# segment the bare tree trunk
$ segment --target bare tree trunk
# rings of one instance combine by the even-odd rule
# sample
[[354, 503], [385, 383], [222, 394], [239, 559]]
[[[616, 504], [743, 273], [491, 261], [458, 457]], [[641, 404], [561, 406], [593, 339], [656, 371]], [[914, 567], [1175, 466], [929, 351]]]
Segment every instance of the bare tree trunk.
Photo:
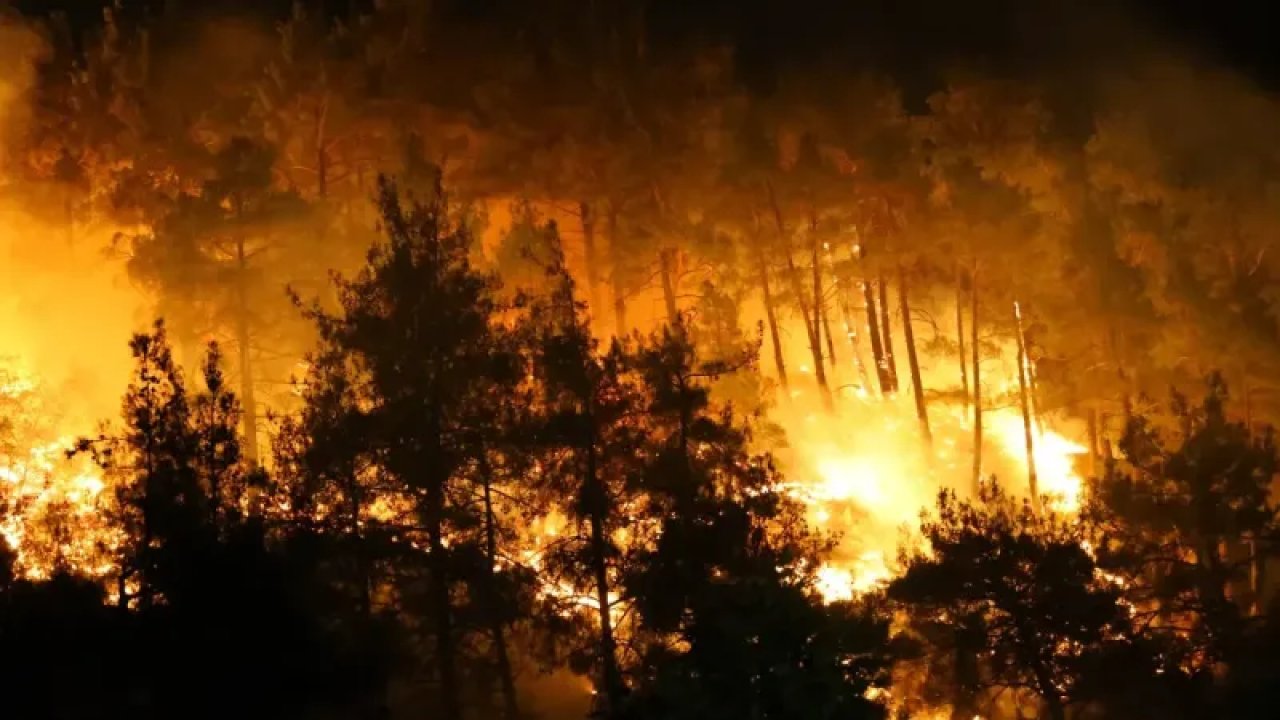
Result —
[[596, 217], [591, 205], [583, 200], [579, 205], [583, 237], [583, 245], [584, 267], [591, 312], [592, 316], [597, 316], [602, 306], [599, 295], [599, 288], [597, 268], [596, 233]]
[[251, 465], [257, 466], [259, 456], [258, 445], [258, 435], [253, 370], [251, 355], [251, 336], [246, 282], [247, 270], [247, 260], [243, 238], [236, 238], [237, 263], [236, 292], [237, 309], [235, 327], [238, 347], [241, 385], [242, 423], [243, 427], [245, 456]]
[[504, 716], [506, 720], [516, 720], [519, 716], [518, 700], [513, 671], [506, 640], [506, 635], [497, 598], [497, 580], [495, 570], [497, 559], [497, 530], [492, 501], [492, 480], [488, 459], [482, 455], [481, 466], [485, 520], [486, 551], [488, 564], [487, 573], [489, 603], [488, 616], [490, 635], [494, 646], [495, 660], [503, 696]]
[[899, 292], [900, 310], [903, 320], [903, 332], [911, 376], [912, 387], [917, 415], [922, 437], [928, 447], [932, 446], [932, 439], [927, 407], [915, 344], [909, 301], [909, 293], [905, 274], [899, 268]]
[[843, 326], [851, 351], [861, 386], [868, 393], [872, 392], [872, 387], [861, 349], [858, 332], [850, 306], [848, 296], [840, 284], [841, 278], [833, 270], [833, 286], [835, 287], [836, 301], [841, 313]]
[[759, 238], [754, 238], [759, 278], [761, 286], [768, 328], [772, 345], [776, 371], [784, 392], [788, 390], [788, 380], [778, 326], [774, 301], [770, 285], [767, 266], [764, 254], [759, 244]]
[[1039, 498], [1036, 465], [1034, 453], [1034, 436], [1027, 375], [1027, 360], [1025, 344], [1021, 329], [1021, 312], [1019, 304], [1015, 300], [1014, 305], [1015, 321], [1017, 325], [1017, 355], [1020, 403], [1024, 433], [1027, 467], [1028, 487], [1033, 506], [1039, 507]]
[[[606, 716], [611, 717], [618, 708], [624, 687], [616, 655], [616, 644], [612, 622], [607, 561], [607, 547], [601, 507], [592, 507], [590, 514], [590, 552], [601, 630], [599, 650], [606, 703]], [[595, 440], [593, 433], [587, 451], [586, 481], [591, 490], [588, 494], [596, 497], [599, 504], [604, 502], [604, 491], [597, 474]]]
[[829, 312], [824, 302], [820, 307], [822, 323], [822, 328], [825, 336], [825, 340], [827, 348], [828, 358], [833, 367], [837, 364], [837, 359], [833, 337], [829, 322]]
[[460, 720], [462, 716], [459, 690], [448, 565], [443, 533], [444, 495], [443, 479], [437, 478], [428, 485], [426, 503], [426, 523], [428, 536], [434, 623], [434, 629], [441, 700], [441, 715], [444, 720]]
[[825, 407], [830, 409], [834, 406], [827, 381], [821, 346], [818, 317], [811, 315], [800, 274], [795, 264], [791, 246], [777, 201], [771, 183], [766, 182], [767, 189], [775, 220], [776, 229], [782, 244], [792, 291], [799, 304], [814, 363], [815, 374]]
[[835, 360], [834, 348], [826, 311], [822, 279], [821, 256], [819, 252], [819, 244], [815, 238], [811, 249], [813, 293], [815, 329], [820, 337], [825, 333], [828, 356], [834, 366]]
[[664, 299], [669, 324], [673, 329], [679, 325], [679, 314], [676, 296], [674, 272], [675, 256], [676, 250], [671, 248], [663, 248], [659, 253], [661, 281]]
[[828, 358], [833, 368], [837, 362], [834, 343], [829, 322], [829, 313], [826, 307], [824, 286], [822, 281], [824, 252], [819, 251], [822, 244], [818, 238], [818, 225], [816, 216], [811, 216], [811, 252], [814, 295], [815, 321], [820, 321], [820, 330], [825, 336]]
[[964, 325], [963, 320], [963, 293], [960, 269], [958, 265], [956, 271], [955, 288], [956, 294], [955, 299], [956, 305], [955, 316], [958, 345], [958, 355], [960, 374], [962, 384], [964, 408], [967, 414], [970, 402], [970, 396], [966, 354]]
[[316, 111], [316, 138], [317, 185], [318, 197], [323, 200], [328, 197], [328, 171], [329, 167], [326, 135], [327, 127], [328, 99], [327, 96]]
[[873, 291], [869, 280], [863, 280], [862, 286], [867, 319], [868, 331], [871, 341], [873, 356], [876, 367], [880, 390], [883, 395], [889, 395], [892, 391], [892, 385], [882, 345], [882, 338], [879, 326], [879, 318]]
[[971, 365], [973, 384], [973, 466], [972, 479], [975, 493], [979, 489], [982, 477], [983, 416], [980, 366], [979, 333], [978, 272], [975, 266], [971, 274], [970, 292], [971, 310], [970, 316], [971, 348], [972, 356]]
[[622, 282], [621, 266], [622, 262], [622, 253], [619, 243], [617, 232], [617, 208], [611, 202], [607, 218], [606, 227], [612, 263], [611, 280], [614, 321], [616, 337], [621, 338], [625, 337], [629, 330], [626, 313], [626, 294]]
[[878, 281], [878, 289], [879, 297], [878, 301], [881, 318], [881, 330], [883, 334], [883, 348], [892, 391], [896, 393], [900, 386], [893, 346], [891, 330], [890, 313], [887, 298], [887, 282], [882, 275]]
[[1099, 474], [1099, 422], [1098, 411], [1095, 405], [1090, 403], [1087, 422], [1089, 453], [1089, 474], [1091, 478], [1097, 478]]

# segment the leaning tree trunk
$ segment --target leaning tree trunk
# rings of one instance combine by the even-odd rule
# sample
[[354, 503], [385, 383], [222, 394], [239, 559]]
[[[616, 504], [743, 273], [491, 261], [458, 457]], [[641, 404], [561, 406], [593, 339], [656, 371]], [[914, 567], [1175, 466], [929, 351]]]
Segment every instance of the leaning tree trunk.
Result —
[[983, 420], [979, 341], [979, 328], [978, 275], [976, 267], [971, 271], [970, 293], [971, 311], [970, 315], [971, 349], [971, 365], [973, 385], [973, 457], [972, 480], [975, 494], [980, 487], [982, 471]]
[[1015, 300], [1014, 305], [1015, 320], [1017, 327], [1017, 355], [1020, 403], [1024, 433], [1027, 466], [1028, 488], [1033, 506], [1039, 506], [1039, 498], [1036, 465], [1034, 453], [1034, 441], [1033, 424], [1028, 385], [1026, 348], [1021, 329], [1021, 313], [1019, 304]]
[[630, 329], [627, 323], [626, 304], [626, 293], [622, 281], [622, 251], [620, 247], [617, 232], [617, 209], [611, 202], [606, 224], [612, 269], [610, 277], [611, 281], [615, 336], [619, 338], [625, 337]]
[[498, 598], [498, 584], [495, 570], [498, 558], [497, 549], [497, 529], [492, 500], [492, 478], [487, 458], [481, 457], [481, 468], [485, 522], [485, 534], [487, 561], [487, 617], [502, 694], [505, 720], [518, 720], [519, 708], [513, 670], [507, 645], [506, 634]]
[[245, 457], [251, 465], [257, 466], [259, 456], [258, 447], [258, 434], [254, 385], [253, 368], [251, 357], [251, 335], [246, 283], [247, 271], [247, 261], [244, 238], [236, 238], [237, 263], [236, 284], [236, 336], [239, 352], [239, 363], [241, 379], [241, 399]]
[[881, 394], [886, 396], [890, 394], [892, 386], [887, 363], [884, 356], [878, 313], [872, 288], [869, 280], [863, 280], [862, 285], [868, 328]]
[[814, 363], [815, 376], [818, 383], [825, 407], [831, 409], [833, 405], [830, 389], [827, 381], [819, 331], [819, 322], [817, 317], [811, 314], [799, 270], [795, 264], [791, 246], [777, 201], [771, 183], [766, 184], [777, 230], [786, 261], [788, 278], [793, 292], [799, 305]]
[[967, 414], [970, 401], [969, 382], [968, 378], [963, 317], [963, 294], [960, 270], [957, 265], [955, 283], [955, 318], [958, 343], [958, 356], [964, 408]]
[[878, 303], [881, 316], [881, 330], [883, 334], [883, 349], [892, 390], [895, 394], [900, 388], [899, 380], [893, 348], [893, 343], [891, 331], [890, 313], [887, 298], [887, 283], [882, 275], [878, 282], [878, 288], [879, 298]]
[[909, 292], [905, 275], [900, 268], [899, 273], [899, 292], [900, 310], [903, 320], [903, 334], [906, 347], [916, 411], [922, 437], [927, 447], [931, 447], [932, 439], [926, 402], [915, 343], [909, 301]]
[[583, 246], [584, 268], [591, 314], [598, 317], [601, 306], [598, 287], [597, 254], [596, 247], [596, 218], [592, 206], [587, 201], [581, 201], [579, 205], [583, 237]]
[[758, 273], [762, 291], [766, 317], [772, 345], [776, 371], [784, 393], [788, 390], [788, 381], [778, 325], [775, 304], [769, 280], [768, 270], [764, 255], [757, 238], [756, 244]]

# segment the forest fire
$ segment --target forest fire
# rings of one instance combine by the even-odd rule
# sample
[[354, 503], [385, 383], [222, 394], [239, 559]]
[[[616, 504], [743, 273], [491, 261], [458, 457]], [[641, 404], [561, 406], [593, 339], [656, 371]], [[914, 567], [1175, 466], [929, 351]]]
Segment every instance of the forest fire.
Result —
[[[1273, 251], [1280, 183], [1280, 103], [1236, 74], [1139, 43], [1095, 61], [1098, 9], [932, 8], [895, 14], [827, 3], [89, 2], [93, 12], [68, 11], [60, 0], [0, 3], [0, 716], [590, 718], [594, 720], [1257, 717], [1279, 675], [1274, 640], [1280, 632], [1273, 571], [1280, 559], [1280, 255]], [[1025, 46], [1089, 49], [1053, 63], [1000, 57]], [[988, 44], [975, 24], [1018, 30]]]

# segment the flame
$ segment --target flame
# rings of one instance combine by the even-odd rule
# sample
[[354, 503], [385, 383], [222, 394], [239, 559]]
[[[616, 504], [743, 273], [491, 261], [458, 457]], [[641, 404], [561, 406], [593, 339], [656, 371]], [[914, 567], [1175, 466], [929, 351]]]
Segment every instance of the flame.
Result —
[[0, 382], [0, 403], [6, 415], [0, 460], [0, 502], [5, 512], [0, 517], [0, 534], [15, 555], [16, 570], [25, 577], [46, 578], [59, 568], [101, 578], [112, 570], [111, 551], [118, 543], [117, 533], [104, 519], [106, 485], [99, 469], [85, 458], [69, 459], [65, 451], [73, 445], [73, 437], [62, 435], [47, 439], [49, 417], [38, 382], [26, 375], [14, 375]]
[[[1073, 467], [1073, 457], [1086, 453], [1086, 448], [1051, 430], [1042, 430], [1033, 426], [1033, 455], [1037, 476], [1039, 493], [1049, 498], [1050, 506], [1059, 512], [1074, 513], [1079, 510], [1084, 483]], [[991, 419], [991, 428], [1003, 452], [1012, 458], [1019, 457], [1025, 466], [1025, 442], [1023, 422], [1019, 413], [995, 413]]]
[[[924, 443], [910, 389], [877, 397], [858, 382], [853, 362], [828, 370], [833, 385], [842, 389], [833, 399], [834, 411], [826, 412], [811, 382], [811, 364], [796, 363], [803, 376], [784, 391], [781, 387], [770, 418], [787, 432], [787, 448], [760, 447], [778, 454], [786, 480], [782, 489], [806, 506], [809, 524], [836, 540], [834, 553], [816, 572], [815, 588], [827, 602], [841, 601], [880, 588], [898, 572], [891, 561], [902, 542], [917, 534], [921, 512], [933, 509], [938, 491], [947, 487], [967, 496], [972, 488], [973, 430], [971, 412], [958, 402], [931, 397], [928, 410], [932, 444]], [[1023, 418], [1016, 401], [1017, 378], [1012, 349], [1007, 349], [1002, 358], [984, 363], [984, 411], [983, 476], [995, 475], [1013, 492], [1026, 494], [1028, 474]], [[1080, 507], [1084, 483], [1075, 466], [1075, 458], [1087, 450], [1051, 422], [1061, 418], [1033, 417], [1031, 425], [1038, 491], [1055, 511], [1074, 514]], [[945, 387], [953, 380], [943, 374], [952, 358], [924, 358], [923, 364], [934, 373], [926, 378], [925, 387]], [[799, 355], [808, 349], [791, 349]]]

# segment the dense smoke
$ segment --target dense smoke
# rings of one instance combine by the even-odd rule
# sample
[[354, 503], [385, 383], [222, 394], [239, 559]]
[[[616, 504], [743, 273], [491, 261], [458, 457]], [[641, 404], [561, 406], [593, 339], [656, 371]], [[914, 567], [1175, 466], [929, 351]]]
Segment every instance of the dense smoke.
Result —
[[[41, 385], [52, 401], [50, 409], [63, 416], [64, 432], [86, 432], [112, 412], [129, 369], [128, 350], [121, 341], [146, 320], [140, 296], [129, 284], [120, 262], [109, 255], [112, 228], [99, 225], [78, 228], [55, 197], [36, 200], [22, 190], [22, 179], [0, 175], [0, 354], [6, 369]], [[49, 47], [37, 32], [17, 21], [0, 15], [0, 65], [6, 69], [0, 81], [0, 160], [9, 168], [19, 164], [23, 138], [30, 132], [33, 119], [31, 93], [39, 63], [48, 57]], [[65, 224], [50, 223], [49, 217], [66, 217]]]

